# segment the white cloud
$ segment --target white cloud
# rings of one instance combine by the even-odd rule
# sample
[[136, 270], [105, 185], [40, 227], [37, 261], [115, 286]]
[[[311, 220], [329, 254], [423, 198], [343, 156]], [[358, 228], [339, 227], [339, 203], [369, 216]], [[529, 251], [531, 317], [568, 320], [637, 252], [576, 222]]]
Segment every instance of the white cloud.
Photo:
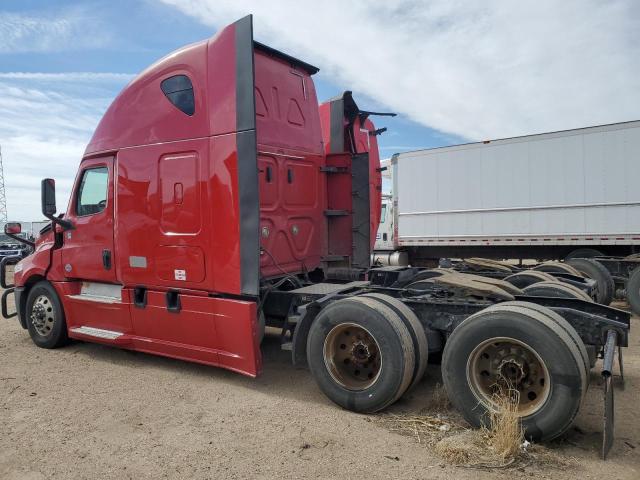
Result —
[[75, 81], [125, 81], [130, 80], [133, 76], [132, 74], [107, 72], [64, 72], [60, 73], [24, 72], [0, 72], [0, 80], [42, 80], [51, 82], [56, 81], [68, 82]]
[[387, 107], [432, 128], [471, 139], [495, 138], [637, 119], [640, 115], [640, 43], [637, 36], [640, 29], [640, 4], [631, 0], [604, 2], [597, 0], [544, 0], [509, 2], [494, 0], [479, 2], [474, 0], [392, 1], [381, 2], [326, 0], [320, 3], [289, 0], [274, 2], [254, 2], [247, 0], [162, 0], [207, 24], [220, 27], [248, 13], [254, 13], [256, 38], [319, 66], [339, 83], [372, 97]]
[[127, 82], [131, 75], [115, 73], [27, 74], [14, 72], [0, 75], [0, 143], [3, 157], [8, 214], [10, 219], [27, 221], [40, 219], [40, 179], [47, 177], [55, 178], [57, 182], [58, 210], [65, 211], [69, 193], [82, 154], [102, 114], [120, 88]]
[[68, 50], [82, 50], [101, 47], [110, 41], [108, 30], [101, 26], [100, 18], [91, 14], [87, 10], [80, 8], [68, 8], [61, 11], [51, 12], [41, 12], [37, 15], [33, 14], [6, 12], [0, 12], [0, 53], [50, 52]]

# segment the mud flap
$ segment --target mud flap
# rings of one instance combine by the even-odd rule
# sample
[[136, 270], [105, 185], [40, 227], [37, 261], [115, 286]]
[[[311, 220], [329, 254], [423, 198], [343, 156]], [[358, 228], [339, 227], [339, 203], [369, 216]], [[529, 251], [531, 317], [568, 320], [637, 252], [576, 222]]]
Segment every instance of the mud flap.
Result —
[[602, 455], [602, 460], [606, 459], [613, 445], [614, 439], [614, 431], [615, 423], [613, 379], [613, 367], [616, 349], [618, 349], [618, 360], [623, 384], [624, 384], [622, 354], [621, 349], [617, 344], [618, 336], [617, 332], [613, 330], [609, 330], [607, 334], [604, 352], [602, 375], [604, 382], [604, 411], [603, 422]]

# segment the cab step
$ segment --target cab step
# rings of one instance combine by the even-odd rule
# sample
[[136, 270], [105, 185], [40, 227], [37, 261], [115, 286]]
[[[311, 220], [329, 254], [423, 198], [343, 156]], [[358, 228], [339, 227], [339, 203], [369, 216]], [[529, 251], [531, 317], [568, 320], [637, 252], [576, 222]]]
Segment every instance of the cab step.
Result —
[[123, 332], [119, 332], [108, 330], [85, 326], [70, 328], [70, 333], [74, 334], [78, 334], [92, 337], [97, 338], [109, 340], [117, 340], [124, 336]]

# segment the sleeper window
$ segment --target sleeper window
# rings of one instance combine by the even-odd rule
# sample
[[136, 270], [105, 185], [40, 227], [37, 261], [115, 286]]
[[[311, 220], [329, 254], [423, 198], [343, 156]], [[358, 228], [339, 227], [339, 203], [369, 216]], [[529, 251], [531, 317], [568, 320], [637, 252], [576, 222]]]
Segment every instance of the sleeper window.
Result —
[[387, 205], [385, 204], [383, 204], [381, 208], [381, 216], [380, 223], [384, 223], [386, 219], [386, 209]]
[[107, 167], [97, 167], [84, 171], [77, 198], [77, 215], [81, 216], [94, 214], [102, 211], [106, 208], [108, 177], [108, 171]]
[[176, 75], [166, 79], [161, 82], [161, 89], [169, 101], [177, 108], [188, 116], [192, 116], [195, 112], [195, 100], [193, 87], [190, 79], [184, 75]]

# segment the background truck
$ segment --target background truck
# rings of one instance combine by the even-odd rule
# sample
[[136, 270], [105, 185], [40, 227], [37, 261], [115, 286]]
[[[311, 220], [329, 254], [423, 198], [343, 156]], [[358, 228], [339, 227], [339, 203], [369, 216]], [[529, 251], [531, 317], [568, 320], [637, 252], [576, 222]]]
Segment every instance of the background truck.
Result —
[[[318, 106], [312, 76], [318, 68], [254, 41], [250, 15], [219, 31], [213, 38], [180, 49], [148, 68], [123, 89], [102, 118], [82, 158], [66, 212], [56, 217], [55, 181], [47, 178], [42, 181], [42, 212], [52, 225], [35, 239], [35, 252], [22, 260], [9, 257], [0, 262], [3, 316], [17, 318], [39, 348], [57, 348], [73, 338], [222, 367], [254, 377], [261, 373], [260, 343], [266, 326], [277, 328], [283, 349], [291, 352], [294, 364], [307, 364], [321, 391], [342, 408], [360, 412], [376, 412], [392, 404], [423, 378], [430, 353], [442, 352], [442, 378], [453, 403], [474, 426], [486, 423], [503, 388], [515, 403], [527, 437], [544, 440], [558, 437], [570, 427], [586, 394], [590, 371], [600, 355], [608, 407], [604, 431], [603, 455], [610, 450], [613, 438], [612, 379], [614, 353], [628, 345], [629, 313], [593, 303], [589, 297], [568, 299], [530, 296], [507, 282], [457, 272], [435, 277], [420, 268], [370, 268], [370, 257], [380, 217], [381, 185], [376, 129], [370, 119], [373, 113], [360, 109], [349, 91]], [[5, 233], [18, 236], [22, 225], [9, 222]], [[8, 312], [7, 296], [14, 295], [17, 312]], [[15, 263], [13, 284], [7, 280], [7, 265]]]
[[395, 255], [394, 260], [420, 265], [445, 257], [479, 257], [501, 259], [557, 259], [600, 256], [625, 256], [637, 252], [640, 245], [640, 169], [640, 121], [616, 124], [401, 153], [392, 157], [389, 168], [392, 185], [392, 197], [387, 206], [388, 223], [381, 226], [392, 240], [392, 248], [379, 243], [376, 247], [385, 258], [392, 251], [404, 251], [406, 255]]

